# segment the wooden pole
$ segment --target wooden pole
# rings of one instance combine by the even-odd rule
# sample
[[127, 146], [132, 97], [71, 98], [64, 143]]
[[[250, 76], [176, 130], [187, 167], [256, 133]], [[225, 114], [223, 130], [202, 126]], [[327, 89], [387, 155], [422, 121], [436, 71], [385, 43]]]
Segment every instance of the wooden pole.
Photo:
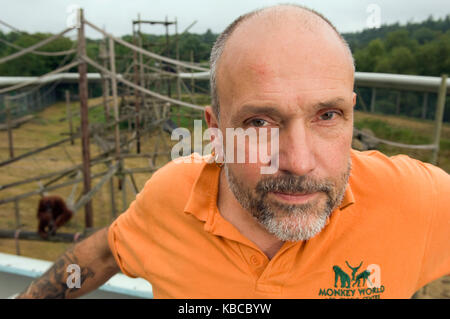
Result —
[[[117, 81], [115, 77], [111, 77], [111, 83], [113, 99], [114, 116], [115, 122], [115, 148], [116, 146], [115, 152], [117, 160], [120, 156], [120, 142], [119, 119], [118, 102], [117, 91]], [[112, 38], [109, 38], [109, 52], [111, 72], [116, 75], [115, 55], [114, 42]]]
[[[195, 92], [195, 80], [193, 76], [193, 72], [192, 71], [191, 82], [191, 93], [193, 97], [194, 102], [195, 100], [194, 96]], [[192, 65], [194, 62], [194, 57], [193, 50], [191, 50], [190, 53], [190, 61]]]
[[434, 142], [435, 148], [432, 155], [431, 163], [438, 166], [438, 156], [440, 145], [440, 139], [443, 119], [444, 113], [446, 96], [447, 86], [447, 74], [443, 74], [441, 78], [441, 84], [439, 90], [437, 103], [436, 108], [435, 125], [434, 138]]
[[71, 145], [74, 145], [73, 131], [72, 114], [70, 104], [70, 92], [67, 90], [65, 90], [66, 108], [66, 114], [69, 127], [69, 131], [71, 143]]
[[[117, 161], [119, 161], [119, 172], [123, 171], [122, 170], [122, 162], [118, 160], [120, 160], [121, 149], [120, 148], [120, 138], [119, 115], [118, 105], [117, 86], [117, 81], [113, 75], [111, 78], [111, 84], [113, 99], [113, 103], [115, 123], [115, 156]], [[109, 52], [111, 72], [116, 75], [115, 51], [114, 41], [112, 37], [109, 37]], [[119, 177], [118, 183], [118, 187], [120, 190], [123, 186]]]
[[[178, 25], [177, 19], [176, 17], [175, 20], [175, 32], [176, 56], [176, 60], [179, 61], [180, 60], [179, 47]], [[177, 74], [177, 99], [180, 100], [181, 100], [181, 78], [179, 77], [180, 69], [179, 65], [176, 66]]]
[[[87, 71], [87, 63], [83, 61], [78, 65], [79, 79], [80, 114], [81, 116], [81, 131], [82, 135], [81, 138], [82, 150], [83, 172], [83, 194], [89, 193], [91, 186], [90, 161], [90, 154], [88, 112], [88, 94]], [[78, 56], [81, 57], [86, 55], [86, 46], [84, 24], [84, 20], [83, 9], [80, 9], [80, 26], [78, 29]], [[85, 205], [85, 228], [93, 228], [93, 219], [92, 202], [90, 199]]]
[[[169, 24], [168, 22], [168, 18], [166, 15], [165, 20], [165, 30], [166, 48], [166, 57], [170, 57], [169, 36], [169, 33], [168, 28]], [[171, 97], [171, 79], [169, 78], [167, 78], [167, 96], [170, 97]], [[166, 67], [166, 71], [170, 71], [167, 69]], [[167, 63], [164, 65], [168, 65]]]
[[19, 201], [17, 200], [14, 201], [15, 215], [16, 225], [16, 229], [19, 229], [21, 226], [21, 222], [19, 206]]
[[9, 154], [11, 159], [14, 158], [14, 153], [13, 140], [12, 129], [11, 112], [9, 96], [5, 96], [5, 109], [6, 113], [7, 129], [8, 138]]
[[374, 113], [375, 111], [376, 94], [376, 89], [374, 86], [372, 89], [371, 103], [370, 105], [371, 113]]
[[[139, 99], [140, 93], [138, 90], [134, 89], [134, 97], [136, 117], [135, 120], [136, 144], [136, 151], [139, 155], [140, 151], [140, 119], [139, 115], [140, 109], [140, 101]], [[133, 59], [134, 79], [134, 83], [137, 85], [141, 85], [139, 77], [138, 63], [138, 59], [137, 52], [133, 50]], [[136, 33], [134, 29], [134, 23], [133, 26], [133, 44], [137, 46]]]
[[112, 219], [113, 221], [116, 217], [117, 212], [116, 211], [115, 197], [114, 190], [114, 183], [112, 177], [109, 181], [110, 198], [111, 202], [111, 209]]
[[[109, 98], [109, 82], [106, 78], [106, 74], [103, 74], [101, 83], [102, 83], [103, 100], [104, 112], [105, 122], [108, 123], [110, 119], [110, 113], [108, 100]], [[100, 52], [99, 53], [101, 61], [102, 61], [103, 67], [107, 68], [107, 59], [106, 44], [103, 40], [100, 44], [99, 48]]]

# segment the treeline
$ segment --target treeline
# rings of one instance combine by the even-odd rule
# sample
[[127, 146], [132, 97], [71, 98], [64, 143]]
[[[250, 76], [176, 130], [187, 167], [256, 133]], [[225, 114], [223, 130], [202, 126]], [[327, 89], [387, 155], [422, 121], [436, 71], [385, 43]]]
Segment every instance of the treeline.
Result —
[[386, 25], [376, 29], [369, 29], [358, 33], [344, 34], [352, 49], [354, 55], [357, 71], [366, 72], [372, 72], [406, 74], [437, 76], [445, 73], [450, 75], [450, 14], [445, 17], [446, 18], [435, 20], [431, 17], [420, 23], [408, 23], [402, 26], [398, 24]]
[[[415, 23], [410, 22], [405, 25], [396, 24], [384, 25], [376, 29], [368, 29], [361, 32], [343, 34], [353, 50], [357, 71], [439, 76], [444, 73], [450, 73], [450, 14], [444, 18], [436, 19], [429, 17], [426, 21]], [[44, 74], [56, 68], [63, 63], [64, 57], [52, 57], [29, 54], [18, 59], [0, 65], [0, 76], [30, 76]], [[186, 33], [178, 36], [179, 56], [181, 60], [207, 63], [211, 48], [218, 35], [208, 30], [202, 34]], [[5, 41], [23, 48], [28, 47], [52, 35], [39, 32], [32, 34], [15, 32], [5, 33], [0, 32], [0, 57], [17, 52], [17, 48], [7, 45]], [[142, 34], [143, 47], [151, 51], [174, 58], [176, 57], [176, 35], [170, 35], [168, 47], [165, 35]], [[39, 51], [64, 51], [75, 47], [76, 43], [65, 37], [56, 40], [39, 49]], [[94, 58], [98, 58], [100, 40], [87, 40], [87, 54]], [[119, 61], [129, 59], [132, 55], [131, 50], [118, 45], [116, 46], [119, 68], [124, 65]], [[132, 43], [132, 37], [128, 35], [121, 38]], [[74, 55], [65, 59], [72, 59]]]
[[[177, 40], [175, 35], [169, 36], [168, 46], [165, 35], [142, 34], [142, 42], [144, 48], [156, 53], [174, 58], [176, 58], [176, 48], [178, 43], [179, 58], [184, 61], [203, 62], [207, 63], [208, 61], [211, 48], [217, 36], [208, 29], [205, 33], [201, 34], [186, 33], [178, 36]], [[75, 54], [65, 57], [59, 56], [53, 57], [31, 54], [26, 55], [6, 63], [0, 64], [0, 76], [35, 76], [47, 73], [72, 60], [75, 56]], [[35, 44], [52, 35], [53, 34], [37, 33], [32, 34], [15, 32], [3, 33], [0, 30], [0, 57], [7, 56], [18, 51], [17, 47], [26, 48]], [[53, 52], [70, 50], [72, 48], [76, 48], [76, 43], [66, 37], [62, 37], [38, 49], [37, 51]], [[118, 71], [123, 71], [130, 62], [133, 52], [129, 49], [120, 45], [116, 45], [116, 54]], [[88, 55], [92, 58], [98, 59], [101, 40], [97, 40], [87, 39], [86, 49]], [[128, 35], [121, 38], [131, 43], [133, 42], [132, 36]], [[88, 72], [95, 72], [94, 68], [89, 68]]]

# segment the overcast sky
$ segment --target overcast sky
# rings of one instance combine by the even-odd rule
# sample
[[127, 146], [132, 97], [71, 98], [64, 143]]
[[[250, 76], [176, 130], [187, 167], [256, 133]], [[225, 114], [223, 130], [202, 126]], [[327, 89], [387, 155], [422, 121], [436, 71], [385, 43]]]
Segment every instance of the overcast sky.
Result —
[[[116, 35], [131, 34], [131, 20], [136, 19], [139, 12], [142, 19], [163, 20], [167, 15], [170, 21], [177, 18], [180, 33], [196, 19], [197, 23], [189, 32], [202, 33], [209, 28], [216, 33], [221, 32], [233, 19], [246, 12], [262, 7], [279, 3], [296, 3], [305, 5], [316, 10], [324, 15], [335, 24], [340, 32], [361, 31], [379, 20], [382, 25], [396, 22], [405, 23], [409, 21], [422, 21], [430, 15], [437, 17], [443, 17], [450, 12], [450, 0], [348, 0], [309, 0], [305, 1], [295, 0], [287, 1], [265, 0], [119, 0], [1, 0], [0, 19], [22, 30], [29, 32], [49, 32], [53, 33], [63, 30], [70, 19], [68, 11], [72, 5], [78, 5], [84, 8], [86, 18], [97, 25]], [[163, 33], [163, 26], [145, 26], [142, 31], [150, 33]], [[87, 36], [91, 38], [98, 38], [99, 34], [92, 30], [87, 30]], [[0, 25], [0, 31], [9, 32], [7, 28]]]

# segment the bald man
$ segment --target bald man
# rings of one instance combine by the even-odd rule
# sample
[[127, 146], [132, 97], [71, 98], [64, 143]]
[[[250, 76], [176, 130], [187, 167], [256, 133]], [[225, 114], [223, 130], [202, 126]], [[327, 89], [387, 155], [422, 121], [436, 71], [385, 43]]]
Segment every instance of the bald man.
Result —
[[[351, 149], [355, 95], [353, 91], [355, 67], [349, 47], [329, 21], [314, 11], [295, 5], [281, 5], [252, 12], [238, 18], [218, 38], [211, 52], [211, 83], [212, 105], [204, 110], [208, 127], [224, 132], [228, 129], [251, 129], [277, 148], [270, 155], [269, 161], [248, 162], [253, 146], [248, 140], [238, 145], [224, 133], [222, 145], [230, 145], [233, 150], [244, 150], [245, 162], [234, 161], [227, 147], [211, 155], [190, 155], [191, 161], [172, 161], [155, 173], [127, 210], [108, 227], [99, 231], [64, 254], [47, 273], [33, 283], [20, 297], [27, 298], [71, 298], [80, 296], [99, 286], [120, 270], [128, 276], [145, 278], [151, 283], [155, 298], [409, 298], [423, 285], [450, 272], [449, 230], [450, 176], [443, 170], [403, 155], [387, 157], [377, 151], [359, 152]], [[69, 288], [64, 285], [67, 275], [65, 268], [72, 263], [78, 263], [82, 269], [81, 288]], [[277, 169], [273, 174], [262, 174], [260, 169], [275, 164]], [[273, 140], [269, 130], [278, 133]]]

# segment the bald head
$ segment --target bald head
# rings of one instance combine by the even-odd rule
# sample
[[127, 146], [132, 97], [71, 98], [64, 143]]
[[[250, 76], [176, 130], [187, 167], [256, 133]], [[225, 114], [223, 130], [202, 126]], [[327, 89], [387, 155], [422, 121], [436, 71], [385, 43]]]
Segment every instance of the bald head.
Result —
[[[351, 52], [347, 43], [332, 24], [324, 17], [313, 10], [297, 5], [278, 5], [271, 7], [260, 9], [241, 16], [228, 26], [218, 38], [212, 49], [210, 60], [211, 68], [210, 79], [212, 102], [212, 108], [215, 114], [219, 118], [220, 73], [225, 68], [230, 72], [233, 64], [240, 68], [238, 64], [244, 57], [239, 52], [248, 49], [260, 49], [250, 55], [261, 55], [264, 60], [264, 53], [271, 49], [286, 51], [297, 49], [293, 42], [302, 41], [304, 48], [292, 52], [294, 60], [303, 56], [305, 59], [304, 63], [314, 67], [315, 62], [320, 64], [320, 58], [313, 62], [308, 56], [316, 57], [323, 52], [331, 50], [336, 53], [334, 58], [341, 59], [341, 63], [346, 64], [350, 70], [354, 73], [354, 62]], [[316, 52], [309, 47], [314, 44]]]

